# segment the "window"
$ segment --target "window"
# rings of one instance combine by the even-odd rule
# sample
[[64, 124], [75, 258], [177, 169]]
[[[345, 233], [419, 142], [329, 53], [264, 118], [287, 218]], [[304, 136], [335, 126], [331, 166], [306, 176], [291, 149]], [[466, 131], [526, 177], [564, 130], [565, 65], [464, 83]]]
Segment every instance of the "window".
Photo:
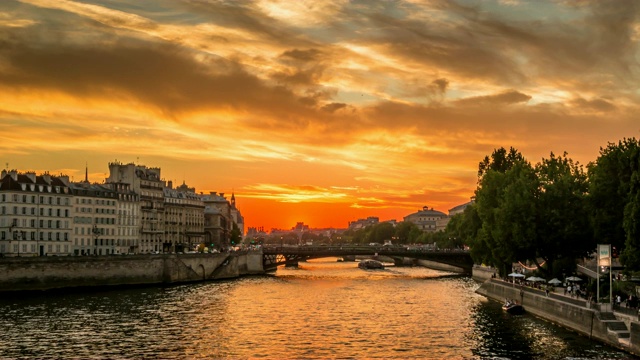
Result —
[[46, 233], [48, 234], [48, 240], [52, 240], [52, 233], [50, 232]]
[[23, 195], [22, 198], [22, 202], [25, 203], [27, 202], [27, 195]]
[[44, 233], [40, 232], [39, 235], [39, 240], [44, 240]]

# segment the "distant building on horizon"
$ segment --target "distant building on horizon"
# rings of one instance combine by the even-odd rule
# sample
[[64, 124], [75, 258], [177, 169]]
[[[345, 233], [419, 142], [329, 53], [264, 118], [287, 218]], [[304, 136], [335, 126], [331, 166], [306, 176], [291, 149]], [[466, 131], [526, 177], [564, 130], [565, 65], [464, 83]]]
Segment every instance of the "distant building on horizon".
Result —
[[369, 226], [378, 224], [379, 222], [379, 217], [370, 216], [364, 219], [359, 219], [355, 221], [349, 222], [348, 226], [348, 230], [351, 230], [356, 231], [365, 228]]
[[404, 221], [414, 223], [418, 228], [424, 232], [436, 232], [438, 229], [438, 221], [448, 218], [446, 214], [440, 211], [435, 210], [424, 205], [423, 209], [416, 212], [408, 215], [403, 218]]

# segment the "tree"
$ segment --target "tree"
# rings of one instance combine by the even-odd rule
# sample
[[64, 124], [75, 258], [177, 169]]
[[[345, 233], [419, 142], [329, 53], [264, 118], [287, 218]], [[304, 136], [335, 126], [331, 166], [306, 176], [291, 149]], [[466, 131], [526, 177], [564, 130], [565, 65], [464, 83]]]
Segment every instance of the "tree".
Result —
[[474, 238], [470, 239], [472, 248], [471, 255], [475, 262], [480, 262], [496, 267], [502, 276], [510, 271], [512, 263], [531, 250], [531, 243], [532, 233], [531, 226], [535, 224], [532, 201], [535, 197], [535, 173], [532, 167], [516, 149], [512, 148], [507, 152], [503, 147], [494, 151], [490, 157], [486, 157], [479, 165], [475, 210], [481, 223]]
[[[588, 170], [589, 182], [589, 201], [591, 212], [590, 217], [594, 231], [594, 236], [597, 243], [610, 244], [618, 250], [623, 250], [625, 246], [626, 235], [624, 224], [627, 205], [635, 194], [631, 193], [631, 180], [635, 167], [632, 160], [633, 154], [638, 152], [640, 144], [634, 137], [630, 139], [624, 139], [616, 144], [610, 142], [606, 148], [600, 148], [600, 154], [594, 163], [589, 164]], [[628, 211], [632, 211], [631, 206]]]
[[386, 240], [390, 240], [394, 235], [395, 231], [394, 224], [387, 222], [383, 222], [374, 225], [370, 227], [370, 234], [369, 238], [370, 242], [382, 243]]
[[239, 245], [241, 242], [241, 233], [236, 223], [233, 223], [233, 227], [230, 233], [230, 243], [233, 245]]
[[404, 221], [397, 224], [395, 228], [395, 236], [398, 240], [398, 243], [405, 244], [411, 243], [415, 243], [421, 232], [417, 225], [409, 221]]
[[625, 265], [628, 271], [640, 271], [640, 151], [637, 147], [630, 152], [630, 165], [632, 172], [630, 180], [628, 200], [625, 206], [624, 211], [623, 227], [625, 232], [625, 245], [620, 257], [621, 263]]
[[[549, 159], [544, 159], [534, 167], [512, 148], [508, 153], [503, 149], [497, 149], [491, 157], [498, 163], [487, 161], [488, 157], [481, 163], [479, 173], [482, 177], [476, 191], [476, 209], [480, 224], [471, 222], [466, 236], [470, 242], [472, 256], [476, 262], [481, 262], [497, 267], [503, 276], [510, 268], [510, 264], [517, 261], [529, 261], [537, 265], [540, 270], [550, 275], [557, 261], [565, 259], [574, 260], [588, 255], [595, 248], [588, 216], [589, 212], [587, 202], [588, 181], [582, 166], [567, 157], [566, 153], [559, 157], [551, 153]], [[561, 264], [571, 263], [563, 260]]]
[[[536, 227], [535, 257], [528, 258], [551, 276], [552, 271], [569, 272], [574, 269], [555, 269], [554, 264], [558, 261], [564, 259], [574, 260], [588, 256], [595, 248], [595, 242], [589, 220], [589, 210], [587, 199], [589, 185], [585, 171], [581, 165], [568, 158], [566, 153], [559, 157], [551, 153], [549, 159], [544, 159], [536, 167], [536, 171], [540, 184], [540, 190], [536, 203], [537, 220]], [[546, 261], [546, 267], [542, 268], [538, 258]]]

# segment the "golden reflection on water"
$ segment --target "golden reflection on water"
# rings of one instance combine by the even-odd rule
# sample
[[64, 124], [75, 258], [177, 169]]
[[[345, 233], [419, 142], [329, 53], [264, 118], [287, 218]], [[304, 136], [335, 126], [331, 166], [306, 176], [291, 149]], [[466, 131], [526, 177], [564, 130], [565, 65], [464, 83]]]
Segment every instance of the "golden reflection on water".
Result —
[[632, 358], [623, 353], [603, 346], [530, 316], [511, 316], [502, 311], [499, 305], [473, 293], [479, 285], [470, 279], [418, 267], [406, 268], [387, 267], [383, 270], [360, 270], [355, 263], [324, 259], [301, 263], [299, 269], [279, 268], [275, 274], [223, 281], [173, 286], [74, 294], [47, 295], [15, 301], [0, 298], [0, 359], [137, 359], [141, 358], [178, 359], [246, 358], [251, 359], [363, 358], [430, 359], [555, 359], [574, 358], [587, 359]]

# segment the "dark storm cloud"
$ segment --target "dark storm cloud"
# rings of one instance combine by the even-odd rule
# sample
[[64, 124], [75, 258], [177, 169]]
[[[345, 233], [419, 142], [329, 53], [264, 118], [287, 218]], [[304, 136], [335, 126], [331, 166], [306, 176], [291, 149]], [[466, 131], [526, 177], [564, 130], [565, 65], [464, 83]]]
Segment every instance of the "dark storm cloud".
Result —
[[69, 94], [78, 98], [109, 98], [113, 99], [134, 98], [152, 108], [156, 108], [170, 115], [213, 108], [222, 109], [228, 107], [276, 118], [305, 117], [312, 119], [317, 115], [315, 110], [301, 104], [297, 96], [285, 87], [269, 85], [243, 70], [241, 65], [220, 58], [210, 57], [204, 61], [195, 61], [192, 52], [176, 45], [128, 40], [121, 40], [104, 44], [76, 46], [67, 41], [52, 43], [39, 43], [28, 40], [23, 32], [5, 29], [0, 39], [4, 39], [0, 52], [0, 61], [5, 65], [0, 70], [0, 82], [2, 86], [23, 90], [50, 90]]

